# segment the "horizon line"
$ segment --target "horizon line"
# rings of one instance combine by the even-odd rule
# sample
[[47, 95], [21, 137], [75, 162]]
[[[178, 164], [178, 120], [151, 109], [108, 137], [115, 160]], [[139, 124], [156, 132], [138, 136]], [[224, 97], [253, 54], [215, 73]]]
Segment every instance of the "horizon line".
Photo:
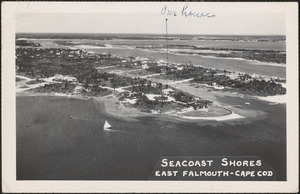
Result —
[[[15, 32], [15, 34], [100, 34], [98, 35], [105, 34], [105, 35], [110, 34], [114, 35], [121, 34], [128, 35], [132, 34], [137, 35], [166, 35], [163, 33], [101, 33], [91, 32], [93, 33], [87, 32]], [[206, 35], [211, 35], [222, 36], [220, 35], [227, 36], [233, 36], [231, 35], [238, 36], [286, 36], [286, 34], [190, 34], [174, 33], [170, 33], [167, 35], [195, 35], [199, 36]]]

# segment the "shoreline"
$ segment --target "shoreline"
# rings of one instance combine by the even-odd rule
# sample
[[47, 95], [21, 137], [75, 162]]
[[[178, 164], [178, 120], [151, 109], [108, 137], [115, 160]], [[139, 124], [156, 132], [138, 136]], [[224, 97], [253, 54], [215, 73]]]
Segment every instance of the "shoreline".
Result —
[[[107, 113], [117, 117], [134, 119], [135, 118], [147, 116], [156, 116], [158, 115], [181, 119], [189, 121], [190, 120], [197, 120], [220, 121], [235, 120], [243, 118], [254, 118], [265, 113], [244, 107], [248, 104], [247, 100], [253, 99], [270, 102], [269, 105], [276, 105], [280, 103], [286, 103], [281, 99], [285, 99], [286, 95], [269, 96], [265, 97], [255, 96], [250, 96], [242, 94], [236, 92], [219, 90], [213, 90], [204, 86], [198, 87], [196, 91], [194, 86], [187, 82], [190, 79], [187, 80], [182, 80], [168, 83], [173, 87], [180, 90], [202, 98], [210, 100], [214, 102], [212, 109], [217, 106], [223, 109], [229, 110], [232, 113], [223, 115], [217, 112], [213, 113], [217, 116], [211, 116], [210, 114], [204, 115], [199, 116], [195, 114], [195, 116], [183, 115], [185, 111], [176, 111], [174, 114], [174, 111], [170, 111], [161, 113], [156, 113], [154, 112], [150, 113], [142, 112], [137, 108], [129, 107], [118, 101], [118, 99], [112, 94], [105, 96], [85, 96], [80, 94], [68, 93], [70, 94], [56, 93], [41, 93], [30, 91], [25, 90], [30, 89], [35, 85], [33, 85], [23, 89], [17, 86], [23, 85], [21, 84], [17, 82], [16, 93], [17, 96], [46, 96], [63, 97], [74, 98], [84, 100], [91, 100], [91, 99], [104, 103], [105, 110]], [[222, 103], [218, 98], [220, 97], [237, 97], [245, 101], [234, 106], [227, 103]], [[27, 81], [33, 79], [23, 76], [15, 76], [24, 79]], [[157, 82], [162, 80], [155, 78], [151, 78], [151, 80]], [[121, 86], [121, 88], [116, 88], [116, 91], [121, 92], [123, 91]], [[49, 82], [44, 82], [39, 84], [36, 84], [36, 86], [42, 85]], [[24, 84], [27, 86], [25, 82], [20, 82]], [[235, 108], [238, 106], [244, 108]]]
[[[193, 65], [206, 68], [219, 69], [224, 69], [237, 72], [246, 73], [252, 75], [256, 75], [268, 77], [274, 77], [286, 79], [286, 75], [272, 70], [272, 74], [264, 68], [271, 68], [282, 69], [279, 71], [286, 71], [286, 65], [279, 65], [275, 63], [264, 62], [260, 62], [255, 60], [240, 60], [237, 58], [217, 57], [211, 58], [211, 56], [197, 56], [174, 53], [170, 53], [170, 61], [173, 61], [175, 63], [184, 63], [177, 58], [183, 56], [189, 57], [187, 56], [194, 57], [199, 57], [203, 59], [205, 63], [196, 63]], [[122, 49], [135, 50], [143, 53], [135, 54], [143, 57], [145, 51], [146, 52], [156, 53], [157, 55], [149, 57], [155, 60], [159, 60], [161, 54], [165, 54], [155, 51], [147, 50], [128, 47], [124, 48], [125, 47], [100, 47], [94, 48], [86, 48], [86, 50], [96, 53], [109, 52], [114, 49], [118, 50]], [[249, 69], [245, 67], [244, 69], [240, 69], [238, 63], [241, 62], [249, 64], [247, 65], [252, 65], [262, 69], [265, 74], [257, 71], [249, 71]], [[227, 68], [214, 67], [215, 60], [221, 60], [232, 61], [232, 65], [227, 62], [224, 64]], [[51, 44], [46, 46], [50, 48], [52, 44], [53, 48], [55, 48], [58, 46], [54, 44], [53, 41], [61, 39], [47, 39], [46, 42]], [[118, 52], [111, 52], [114, 56], [125, 57]], [[76, 47], [79, 45], [75, 45], [71, 46], [65, 46], [71, 49], [80, 49]], [[214, 62], [213, 64], [206, 60], [213, 60]], [[36, 41], [40, 43], [45, 47], [46, 47], [41, 41]], [[83, 41], [81, 46], [85, 46], [85, 42]], [[128, 55], [132, 55], [132, 52], [129, 52]], [[174, 55], [174, 58], [172, 59], [171, 55]]]
[[[169, 53], [170, 55], [187, 56], [191, 56], [203, 58], [207, 59], [218, 60], [224, 59], [227, 60], [241, 61], [246, 62], [252, 65], [259, 66], [266, 66], [275, 67], [286, 68], [286, 64], [277, 63], [271, 62], [266, 62], [255, 60], [250, 60], [242, 58], [223, 57], [207, 56], [195, 54], [189, 54], [173, 53]], [[96, 50], [114, 49], [118, 50], [119, 49], [123, 49], [136, 50], [144, 52], [150, 52], [160, 54], [165, 54], [162, 52], [146, 49], [127, 48], [121, 47], [100, 47], [96, 48], [87, 48], [85, 49], [93, 53], [100, 53], [95, 51]], [[274, 76], [261, 74], [259, 73], [251, 73], [246, 71], [236, 70], [228, 70], [230, 71], [234, 71], [238, 73], [248, 74], [253, 75], [258, 75], [264, 77], [271, 77], [282, 78], [286, 79], [286, 77]], [[194, 65], [196, 66], [206, 68], [217, 69], [221, 69], [219, 68], [213, 67], [197, 64]], [[118, 57], [123, 57], [123, 56], [116, 54], [112, 54]], [[77, 47], [73, 47], [71, 48], [78, 49]], [[177, 62], [172, 61], [176, 64]], [[221, 70], [223, 70], [222, 67]]]
[[223, 121], [232, 120], [246, 118], [243, 116], [241, 116], [231, 111], [232, 112], [228, 115], [219, 116], [211, 117], [201, 117], [185, 116], [180, 116], [182, 115], [178, 116], [181, 118], [193, 120], [208, 120]]
[[[171, 113], [145, 113], [140, 111], [136, 108], [132, 108], [128, 107], [125, 106], [116, 99], [115, 96], [111, 95], [106, 96], [102, 97], [87, 97], [80, 95], [69, 94], [53, 93], [54, 94], [48, 93], [20, 92], [16, 92], [16, 96], [20, 97], [25, 96], [29, 96], [52, 97], [62, 97], [73, 98], [81, 100], [94, 100], [97, 102], [103, 103], [105, 108], [106, 113], [113, 115], [113, 116], [128, 119], [133, 119], [141, 117], [150, 116], [158, 116], [158, 115], [170, 117], [175, 118], [183, 119], [187, 121], [191, 120], [195, 120], [218, 121], [224, 121], [245, 118], [245, 117], [235, 113], [231, 110], [230, 109], [230, 114], [215, 116], [188, 116], [180, 115], [180, 114], [185, 112]], [[229, 110], [228, 107], [227, 110]]]
[[[230, 115], [219, 115], [215, 112], [216, 116], [212, 116], [208, 114], [204, 116], [200, 114], [201, 116], [196, 115], [194, 116], [189, 116], [179, 115], [184, 112], [178, 110], [174, 115], [174, 111], [170, 111], [163, 113], [154, 113], [156, 112], [148, 113], [142, 112], [137, 108], [129, 107], [118, 101], [118, 99], [112, 94], [105, 96], [83, 96], [82, 94], [76, 93], [65, 94], [59, 93], [39, 93], [31, 91], [25, 91], [33, 88], [53, 82], [45, 78], [45, 82], [32, 85], [25, 84], [26, 82], [34, 79], [30, 78], [20, 75], [16, 75], [16, 78], [24, 79], [16, 83], [16, 94], [22, 96], [22, 95], [29, 96], [61, 96], [71, 98], [69, 97], [85, 100], [89, 99], [93, 99], [99, 102], [103, 102], [105, 106], [107, 113], [119, 117], [129, 117], [134, 118], [146, 116], [152, 116], [163, 115], [168, 116], [175, 117], [187, 120], [206, 120], [223, 121], [244, 118], [250, 118], [257, 117], [261, 114], [254, 110], [250, 109], [238, 109], [233, 106], [227, 106], [231, 104], [224, 104], [219, 101], [217, 97], [238, 97], [245, 100], [245, 104], [241, 103], [237, 106], [248, 104], [247, 99], [254, 99], [271, 102], [268, 105], [276, 105], [280, 103], [286, 103], [285, 100], [286, 95], [266, 96], [250, 96], [242, 94], [232, 91], [224, 91], [222, 88], [217, 90], [201, 85], [196, 90], [194, 86], [187, 82], [193, 79], [188, 79], [176, 81], [169, 80], [169, 85], [177, 89], [190, 94], [201, 98], [210, 100], [214, 102], [214, 107], [219, 106], [220, 108], [227, 109], [231, 111]], [[164, 80], [147, 75], [152, 81], [162, 83], [166, 80]], [[121, 88], [116, 88], [116, 91], [122, 92], [124, 87], [119, 87]]]
[[268, 96], [262, 96], [264, 97], [258, 96], [254, 96], [260, 100], [266, 101], [272, 103], [282, 104], [286, 104], [287, 99], [287, 95], [285, 94], [286, 95], [282, 95]]

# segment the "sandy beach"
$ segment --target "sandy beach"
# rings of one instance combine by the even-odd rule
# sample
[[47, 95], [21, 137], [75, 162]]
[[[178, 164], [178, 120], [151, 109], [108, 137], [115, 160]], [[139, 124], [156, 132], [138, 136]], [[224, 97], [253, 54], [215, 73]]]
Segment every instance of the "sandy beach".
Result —
[[[195, 114], [197, 111], [190, 110], [195, 113], [192, 115], [185, 115], [184, 112], [175, 112], [173, 111], [159, 114], [160, 116], [167, 116], [176, 117], [185, 120], [200, 120], [223, 121], [248, 118], [253, 118], [258, 117], [265, 114], [262, 112], [257, 110], [251, 109], [247, 106], [249, 99], [254, 98], [264, 100], [277, 99], [276, 96], [268, 97], [251, 97], [234, 92], [232, 92], [221, 90], [216, 90], [204, 86], [200, 86], [195, 89], [195, 85], [188, 83], [191, 79], [177, 81], [165, 80], [155, 78], [151, 78], [152, 82], [157, 82], [166, 83], [172, 87], [199, 97], [205, 99], [213, 101], [213, 105], [210, 109], [214, 109], [214, 107], [218, 107], [229, 110], [230, 114], [226, 113], [220, 115], [221, 112], [211, 113], [215, 111], [210, 111], [210, 113], [204, 114], [202, 110], [199, 115]], [[51, 79], [45, 79], [44, 78], [45, 82], [31, 85], [26, 84], [27, 81], [31, 81], [32, 79], [22, 76], [16, 76], [22, 80], [17, 82], [16, 88], [17, 96], [61, 96], [70, 98], [74, 98], [86, 100], [90, 100], [92, 99], [98, 102], [104, 103], [105, 109], [107, 113], [121, 118], [134, 119], [138, 117], [151, 116], [157, 116], [158, 114], [148, 113], [142, 112], [136, 108], [126, 106], [121, 102], [119, 102], [114, 94], [102, 97], [83, 96], [79, 94], [43, 93], [38, 93], [27, 90], [29, 90], [52, 82]], [[219, 97], [225, 98], [228, 97], [234, 97], [242, 99], [242, 101], [238, 103], [233, 105], [219, 101]], [[122, 92], [124, 87], [116, 88], [116, 91]]]
[[[203, 86], [200, 85], [199, 87], [195, 88], [195, 85], [193, 85], [187, 82], [176, 82], [169, 80], [168, 79], [167, 84], [170, 85], [170, 86], [183, 91], [199, 97], [205, 99], [213, 101], [213, 105], [219, 106], [224, 108], [229, 109], [233, 112], [235, 116], [227, 117], [226, 116], [224, 120], [228, 120], [226, 118], [229, 120], [236, 118], [253, 118], [258, 117], [265, 114], [263, 112], [249, 108], [248, 103], [249, 99], [261, 99], [261, 100], [276, 98], [276, 96], [268, 97], [253, 97], [235, 92], [230, 91], [218, 90], [217, 90]], [[229, 97], [237, 98], [241, 99], [240, 101], [234, 104], [221, 102], [218, 98], [226, 98]], [[161, 82], [166, 83], [166, 80], [156, 79], [152, 79], [152, 81], [157, 82]], [[187, 118], [185, 119], [189, 119], [191, 118]], [[202, 118], [205, 119], [207, 118]]]
[[92, 99], [96, 100], [98, 102], [104, 103], [105, 110], [107, 113], [112, 115], [116, 117], [123, 118], [129, 120], [133, 120], [137, 117], [149, 116], [154, 115], [149, 113], [144, 113], [135, 108], [130, 108], [123, 105], [122, 103], [118, 102], [117, 98], [115, 96], [111, 95], [103, 97], [93, 97]]
[[[94, 100], [100, 103], [104, 103], [105, 110], [107, 113], [112, 115], [116, 117], [123, 118], [129, 120], [133, 120], [138, 117], [153, 116], [164, 116], [179, 117], [180, 119], [191, 120], [204, 120], [219, 121], [223, 121], [244, 118], [244, 117], [232, 112], [232, 111], [228, 114], [224, 115], [208, 116], [201, 114], [204, 116], [190, 116], [182, 115], [182, 113], [186, 113], [186, 111], [180, 112], [176, 112], [175, 115], [173, 111], [169, 112], [156, 114], [150, 113], [145, 113], [140, 111], [136, 108], [129, 107], [120, 102], [119, 103], [117, 99], [114, 95], [110, 95], [102, 97], [88, 97], [80, 95], [71, 94], [53, 93], [40, 93], [32, 92], [20, 91], [15, 95], [20, 96], [43, 96], [62, 97], [73, 98], [83, 100]], [[212, 113], [208, 115], [212, 115], [215, 113]]]

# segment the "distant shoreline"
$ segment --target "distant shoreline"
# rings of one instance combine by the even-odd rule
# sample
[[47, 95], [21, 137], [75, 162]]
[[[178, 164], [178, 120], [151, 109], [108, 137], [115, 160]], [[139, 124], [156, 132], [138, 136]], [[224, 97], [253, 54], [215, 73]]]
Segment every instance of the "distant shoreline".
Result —
[[[93, 97], [87, 97], [81, 96], [87, 94], [87, 93], [76, 90], [76, 92], [73, 91], [74, 87], [78, 84], [76, 83], [69, 87], [58, 85], [61, 84], [53, 80], [49, 82], [49, 78], [41, 80], [42, 84], [38, 80], [34, 80], [29, 78], [23, 77], [26, 81], [31, 80], [31, 85], [27, 84], [25, 81], [17, 82], [17, 91], [20, 92], [25, 91], [29, 89], [39, 92], [54, 92], [52, 93], [47, 93], [42, 96], [66, 96], [70, 98], [72, 97], [74, 92], [76, 98], [85, 99], [93, 99], [105, 101], [108, 111], [109, 112], [115, 115], [123, 114], [127, 116], [131, 115], [135, 117], [140, 116], [142, 111], [148, 111], [153, 113], [144, 113], [141, 115], [147, 115], [164, 114], [170, 116], [177, 116], [181, 118], [187, 119], [191, 119], [222, 120], [229, 120], [234, 119], [245, 118], [246, 117], [237, 113], [241, 110], [233, 111], [229, 109], [231, 113], [228, 115], [219, 115], [215, 109], [216, 113], [214, 116], [214, 111], [212, 111], [208, 114], [191, 115], [187, 115], [181, 114], [181, 108], [168, 107], [168, 106], [164, 109], [155, 107], [155, 109], [150, 109], [146, 107], [146, 110], [137, 110], [145, 107], [143, 107], [137, 104], [136, 108], [131, 108], [135, 106], [125, 106], [120, 100], [116, 99], [114, 95], [107, 95], [112, 97], [110, 100], [106, 95], [108, 94], [103, 92], [101, 94], [89, 93]], [[243, 70], [254, 71], [260, 70], [264, 69], [264, 72], [268, 72], [268, 69], [272, 68], [276, 71], [277, 66], [272, 65], [268, 68], [259, 66], [256, 64], [257, 68], [255, 67], [250, 67], [242, 63], [250, 62], [247, 60], [238, 60], [225, 57], [223, 61], [223, 58], [213, 57], [213, 59], [209, 59], [212, 57], [198, 56], [202, 59], [200, 61], [198, 57], [194, 58], [188, 54], [184, 57], [182, 56], [187, 54], [170, 53], [169, 57], [170, 61], [175, 60], [177, 64], [181, 64], [184, 60], [187, 64], [189, 59], [191, 64], [206, 68], [211, 67], [208, 69], [216, 69], [220, 70], [220, 67], [225, 70], [233, 71], [231, 68], [235, 69], [235, 68]], [[218, 106], [219, 102], [216, 100], [216, 96], [224, 96], [229, 95], [228, 91], [221, 91], [225, 88], [217, 89], [220, 91], [215, 91], [211, 95], [211, 87], [208, 89], [209, 86], [206, 83], [206, 89], [197, 89], [197, 95], [195, 92], [195, 87], [191, 87], [182, 83], [174, 83], [173, 84], [175, 88], [181, 91], [186, 92], [194, 96], [196, 96], [216, 102], [211, 106]], [[157, 62], [160, 57], [164, 57], [165, 53], [153, 50], [147, 51], [138, 49], [131, 52], [130, 48], [125, 48], [116, 48], [116, 50], [126, 50], [126, 52], [122, 53], [123, 55], [132, 56], [131, 53], [134, 56], [144, 57], [143, 55], [149, 54], [148, 58], [154, 58]], [[43, 45], [45, 48], [49, 47], [53, 47], [62, 45], [70, 49], [76, 49], [79, 45], [83, 45], [88, 44], [85, 40], [81, 40], [81, 42], [77, 42], [73, 44], [66, 41], [50, 41], [47, 40], [43, 41], [39, 41], [39, 43], [35, 43], [39, 46]], [[114, 88], [110, 85], [104, 89], [110, 89], [110, 93], [115, 90], [115, 86]], [[92, 55], [92, 51], [97, 49], [85, 48], [90, 52], [83, 51]], [[176, 114], [164, 112], [172, 110], [174, 113], [173, 109], [178, 111]], [[247, 112], [246, 116], [247, 115], [251, 117], [256, 114], [249, 113], [250, 111], [243, 110]], [[44, 87], [45, 86], [46, 90], [35, 89], [40, 86]], [[230, 97], [231, 96], [241, 97], [234, 93], [230, 93]], [[243, 71], [234, 70], [233, 74], [235, 74]], [[271, 98], [260, 98], [266, 101], [271, 100]], [[114, 55], [108, 54], [114, 57], [119, 56], [118, 54], [112, 53]], [[103, 95], [105, 97], [96, 97], [92, 95]], [[109, 47], [106, 47], [102, 49], [111, 51]], [[192, 108], [190, 105], [185, 104], [183, 105]], [[202, 87], [199, 83], [196, 88]], [[212, 85], [216, 86], [216, 83], [209, 83]], [[250, 105], [250, 103], [246, 101], [245, 104]], [[74, 57], [73, 55], [69, 55], [69, 57]], [[68, 95], [62, 93], [64, 93], [71, 93]], [[204, 107], [201, 106], [201, 112]], [[225, 108], [222, 104], [220, 107]], [[100, 49], [100, 53], [104, 50]], [[22, 75], [18, 77], [22, 79]], [[159, 79], [155, 79], [153, 80], [159, 81]], [[204, 108], [208, 108], [206, 104]], [[94, 52], [99, 52], [98, 49]], [[276, 99], [273, 96], [272, 100]], [[100, 89], [105, 88], [101, 86]], [[49, 83], [51, 85], [45, 85]], [[173, 102], [177, 102], [174, 99]], [[57, 55], [61, 53], [56, 53]], [[198, 107], [193, 107], [196, 109]], [[82, 88], [82, 85], [79, 86]], [[208, 60], [205, 58], [209, 58]], [[200, 94], [199, 92], [203, 92]], [[218, 82], [219, 80], [215, 81]], [[208, 70], [205, 71], [208, 72]], [[241, 106], [241, 104], [238, 105]]]

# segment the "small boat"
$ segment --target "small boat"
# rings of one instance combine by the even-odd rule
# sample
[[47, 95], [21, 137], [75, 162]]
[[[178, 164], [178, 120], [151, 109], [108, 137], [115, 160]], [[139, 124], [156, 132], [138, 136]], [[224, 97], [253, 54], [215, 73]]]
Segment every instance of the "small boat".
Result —
[[104, 123], [103, 129], [104, 131], [108, 131], [112, 129], [111, 125], [106, 121], [108, 120], [105, 120], [105, 125]]

